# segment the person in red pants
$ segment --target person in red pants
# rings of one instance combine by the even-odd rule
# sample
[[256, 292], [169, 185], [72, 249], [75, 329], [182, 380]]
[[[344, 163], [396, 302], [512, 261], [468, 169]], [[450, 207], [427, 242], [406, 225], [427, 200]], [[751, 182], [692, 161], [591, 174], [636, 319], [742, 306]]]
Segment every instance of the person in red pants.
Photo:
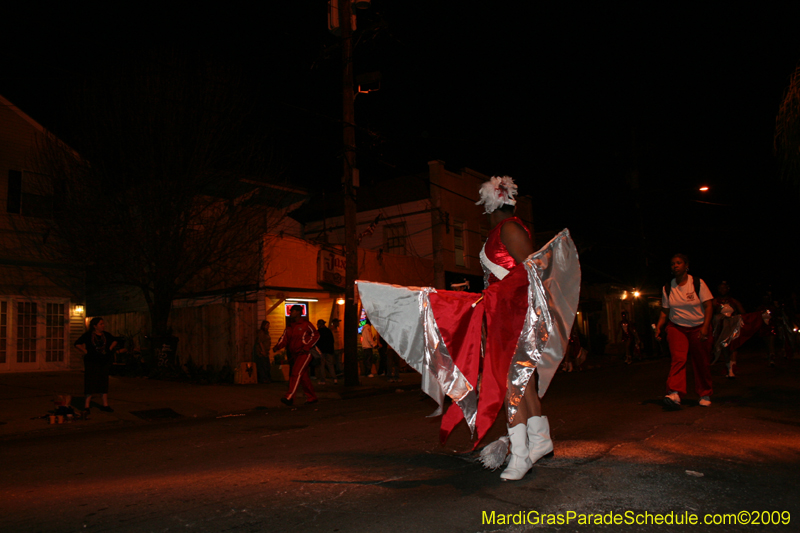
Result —
[[302, 315], [303, 307], [299, 305], [293, 305], [290, 309], [290, 323], [273, 349], [273, 353], [286, 347], [288, 359], [291, 366], [289, 389], [285, 397], [281, 398], [282, 402], [289, 406], [293, 405], [293, 399], [297, 391], [298, 385], [302, 386], [306, 399], [306, 404], [312, 404], [318, 401], [309, 376], [309, 365], [312, 357], [310, 351], [317, 342], [320, 335], [314, 326]]
[[689, 274], [689, 260], [684, 254], [677, 254], [672, 257], [671, 266], [675, 278], [662, 289], [662, 307], [656, 330], [656, 339], [660, 341], [664, 324], [667, 323], [666, 332], [672, 362], [667, 382], [667, 394], [664, 399], [665, 408], [679, 409], [681, 405], [681, 396], [686, 395], [686, 365], [689, 357], [693, 366], [696, 392], [700, 398], [699, 404], [706, 407], [711, 405], [712, 383], [710, 367], [710, 359], [713, 342], [711, 331], [711, 324], [713, 313], [713, 296], [704, 281]]

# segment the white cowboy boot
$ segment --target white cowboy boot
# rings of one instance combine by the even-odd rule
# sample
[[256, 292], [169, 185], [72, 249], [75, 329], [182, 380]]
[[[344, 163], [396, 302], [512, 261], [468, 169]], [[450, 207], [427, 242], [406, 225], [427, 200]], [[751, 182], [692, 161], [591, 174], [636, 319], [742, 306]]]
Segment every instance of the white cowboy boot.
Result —
[[546, 416], [534, 416], [527, 419], [527, 435], [529, 443], [529, 457], [531, 464], [536, 463], [540, 458], [552, 456], [554, 448], [550, 435], [549, 423]]
[[508, 467], [503, 472], [500, 477], [505, 480], [518, 480], [522, 479], [532, 466], [528, 453], [528, 442], [527, 428], [525, 424], [519, 424], [509, 429], [509, 433], [511, 456]]

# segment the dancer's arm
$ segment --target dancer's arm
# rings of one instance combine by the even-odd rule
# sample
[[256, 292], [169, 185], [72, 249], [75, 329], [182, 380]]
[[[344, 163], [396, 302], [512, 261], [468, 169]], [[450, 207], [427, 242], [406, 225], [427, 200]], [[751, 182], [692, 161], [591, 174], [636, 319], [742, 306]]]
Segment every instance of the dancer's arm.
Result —
[[511, 221], [503, 226], [501, 230], [501, 240], [516, 263], [521, 263], [531, 255], [535, 251], [531, 240], [526, 230], [516, 222]]

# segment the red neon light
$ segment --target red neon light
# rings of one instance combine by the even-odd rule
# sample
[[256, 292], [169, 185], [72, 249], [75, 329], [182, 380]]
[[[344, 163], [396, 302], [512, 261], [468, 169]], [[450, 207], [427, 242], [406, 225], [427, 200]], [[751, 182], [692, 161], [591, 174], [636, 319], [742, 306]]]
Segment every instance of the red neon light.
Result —
[[295, 305], [299, 305], [303, 308], [302, 315], [303, 316], [308, 316], [308, 309], [307, 304], [303, 303], [293, 302], [289, 302], [291, 303], [285, 303], [285, 316], [288, 317], [290, 316], [290, 309]]

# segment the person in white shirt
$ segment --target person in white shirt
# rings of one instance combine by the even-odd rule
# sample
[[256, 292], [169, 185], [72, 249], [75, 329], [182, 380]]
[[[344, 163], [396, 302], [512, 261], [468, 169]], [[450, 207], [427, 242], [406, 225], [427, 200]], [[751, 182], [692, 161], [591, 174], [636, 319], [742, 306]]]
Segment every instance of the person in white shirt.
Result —
[[375, 355], [374, 350], [378, 344], [376, 333], [368, 318], [362, 330], [361, 335], [361, 344], [362, 376], [367, 377], [375, 377], [372, 373], [372, 367], [375, 361]]
[[680, 408], [682, 396], [686, 396], [686, 369], [687, 359], [691, 358], [694, 371], [695, 388], [700, 400], [699, 404], [706, 407], [711, 405], [712, 383], [710, 367], [710, 359], [713, 343], [711, 332], [711, 324], [713, 313], [713, 296], [703, 280], [694, 278], [689, 273], [689, 261], [686, 255], [677, 254], [672, 257], [671, 268], [675, 278], [662, 289], [662, 307], [655, 333], [656, 339], [660, 341], [665, 323], [667, 339], [670, 350], [672, 363], [667, 381], [667, 394], [664, 401], [666, 407], [674, 409]]

